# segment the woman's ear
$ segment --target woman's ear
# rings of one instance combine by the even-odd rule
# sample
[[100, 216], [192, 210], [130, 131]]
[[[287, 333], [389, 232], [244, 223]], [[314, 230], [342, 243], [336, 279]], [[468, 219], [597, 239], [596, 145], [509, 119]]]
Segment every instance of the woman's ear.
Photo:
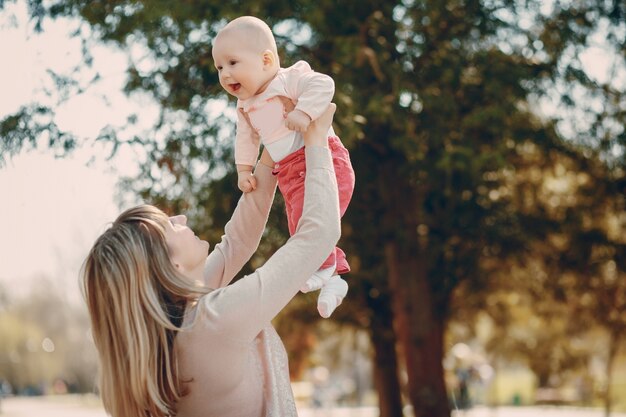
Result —
[[183, 272], [183, 269], [180, 263], [176, 259], [171, 256], [170, 257], [170, 261], [171, 263], [177, 271], [182, 272]]

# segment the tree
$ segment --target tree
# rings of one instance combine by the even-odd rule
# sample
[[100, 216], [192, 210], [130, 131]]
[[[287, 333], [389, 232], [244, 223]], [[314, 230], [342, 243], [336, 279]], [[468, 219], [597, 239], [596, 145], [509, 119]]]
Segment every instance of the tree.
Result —
[[[543, 211], [523, 211], [524, 202], [516, 199], [519, 189], [508, 189], [507, 179], [527, 147], [579, 157], [583, 146], [597, 150], [605, 164], [613, 164], [624, 151], [623, 93], [610, 83], [596, 83], [586, 75], [575, 52], [583, 49], [598, 26], [605, 24], [609, 45], [624, 54], [624, 6], [620, 1], [560, 3], [544, 8], [539, 1], [395, 1], [294, 2], [262, 0], [248, 3], [220, 3], [208, 0], [176, 4], [120, 1], [80, 2], [71, 0], [47, 3], [31, 1], [33, 19], [72, 15], [84, 19], [99, 39], [125, 46], [132, 43], [143, 44], [156, 63], [152, 69], [129, 67], [127, 92], [148, 91], [162, 107], [161, 117], [152, 134], [124, 139], [120, 132], [102, 131], [102, 140], [140, 143], [149, 153], [142, 174], [132, 186], [156, 202], [173, 201], [171, 209], [189, 208], [203, 234], [215, 233], [234, 203], [232, 169], [229, 144], [215, 127], [226, 118], [208, 117], [207, 105], [217, 98], [223, 99], [210, 58], [210, 41], [223, 21], [245, 13], [264, 16], [277, 33], [285, 66], [299, 59], [308, 59], [314, 68], [336, 79], [337, 129], [351, 153], [357, 176], [356, 194], [344, 222], [344, 240], [355, 266], [350, 281], [362, 302], [359, 311], [382, 307], [374, 301], [377, 289], [393, 307], [394, 335], [385, 336], [388, 344], [397, 335], [408, 373], [408, 394], [417, 417], [450, 415], [443, 375], [443, 340], [453, 292], [462, 281], [480, 287], [490, 276], [489, 259], [528, 253], [529, 244], [545, 237], [547, 232], [539, 225], [551, 225]], [[576, 85], [602, 104], [601, 110], [580, 105], [567, 87], [557, 101], [595, 118], [587, 135], [574, 129], [572, 146], [564, 142], [555, 120], [541, 121], [533, 113], [534, 103], [563, 86]], [[0, 131], [10, 139], [4, 151], [18, 148], [28, 129], [41, 133], [35, 114], [46, 114], [46, 109], [26, 109], [1, 123]], [[391, 321], [385, 307], [358, 314], [366, 319], [355, 321], [384, 327]], [[394, 350], [374, 339], [378, 358]], [[383, 360], [378, 374], [397, 380]], [[388, 406], [389, 415], [397, 415], [398, 406]], [[59, 144], [63, 133], [50, 129]], [[381, 399], [399, 400], [381, 392]], [[380, 321], [371, 319], [384, 310]]]
[[558, 162], [552, 174], [548, 173], [541, 199], [533, 206], [550, 214], [561, 226], [550, 232], [544, 242], [537, 243], [535, 256], [541, 260], [546, 280], [544, 288], [568, 306], [569, 314], [578, 317], [578, 324], [601, 327], [609, 337], [606, 355], [606, 370], [605, 415], [610, 416], [613, 397], [611, 390], [612, 372], [615, 358], [626, 336], [626, 286], [623, 278], [626, 274], [626, 240], [622, 234], [626, 224], [626, 176], [622, 167], [602, 164], [596, 161], [567, 158]]
[[527, 361], [537, 377], [540, 386], [546, 386], [549, 380], [565, 371], [584, 368], [591, 351], [581, 342], [577, 344], [571, 340], [582, 341], [590, 337], [596, 338], [599, 327], [607, 335], [606, 368], [607, 388], [605, 394], [606, 415], [610, 414], [612, 397], [611, 386], [613, 362], [624, 337], [624, 306], [626, 289], [621, 278], [625, 272], [623, 231], [626, 202], [625, 173], [616, 161], [608, 164], [588, 150], [587, 156], [556, 147], [548, 152], [536, 146], [527, 146], [515, 165], [515, 175], [510, 175], [507, 189], [515, 191], [514, 204], [526, 220], [525, 228], [542, 230], [543, 238], [528, 242], [522, 255], [490, 260], [493, 279], [486, 290], [463, 286], [457, 296], [463, 298], [463, 305], [458, 300], [454, 308], [466, 310], [459, 314], [465, 321], [472, 322], [467, 316], [485, 310], [493, 320], [497, 329], [489, 347], [492, 352]]

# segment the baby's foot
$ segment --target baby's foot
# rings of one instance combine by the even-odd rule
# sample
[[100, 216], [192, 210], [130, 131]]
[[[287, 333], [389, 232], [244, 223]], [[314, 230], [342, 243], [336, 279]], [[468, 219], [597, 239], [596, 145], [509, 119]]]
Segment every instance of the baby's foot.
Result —
[[317, 307], [320, 314], [323, 318], [328, 318], [333, 312], [342, 302], [348, 291], [348, 286], [347, 282], [337, 275], [331, 277], [328, 281], [322, 288], [319, 295]]
[[332, 275], [335, 269], [334, 265], [330, 267], [325, 269], [321, 269], [315, 272], [305, 283], [300, 290], [303, 294], [304, 293], [317, 290], [321, 288], [328, 282]]

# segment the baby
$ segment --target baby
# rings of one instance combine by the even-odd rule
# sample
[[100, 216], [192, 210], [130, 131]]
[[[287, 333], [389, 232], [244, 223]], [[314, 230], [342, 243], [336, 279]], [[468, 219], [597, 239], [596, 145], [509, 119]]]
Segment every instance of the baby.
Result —
[[[268, 25], [256, 17], [244, 16], [231, 21], [214, 38], [212, 53], [215, 66], [219, 73], [220, 84], [227, 92], [237, 98], [238, 121], [235, 148], [235, 162], [238, 174], [238, 186], [244, 193], [256, 189], [256, 180], [252, 173], [262, 143], [275, 163], [274, 173], [277, 177], [278, 186], [285, 200], [290, 235], [294, 233], [302, 213], [303, 204], [305, 167], [304, 144], [301, 132], [305, 132], [310, 123], [321, 115], [330, 103], [334, 94], [334, 82], [329, 76], [313, 71], [307, 62], [300, 61], [288, 68], [281, 68], [274, 37]], [[329, 317], [347, 294], [348, 284], [338, 275], [351, 271], [344, 252], [337, 246], [320, 268], [306, 283], [301, 292], [308, 292], [322, 288], [318, 301], [318, 311], [323, 318]], [[348, 152], [331, 128], [328, 133], [328, 146], [331, 150], [339, 191], [340, 213], [344, 214], [353, 193], [355, 179]]]

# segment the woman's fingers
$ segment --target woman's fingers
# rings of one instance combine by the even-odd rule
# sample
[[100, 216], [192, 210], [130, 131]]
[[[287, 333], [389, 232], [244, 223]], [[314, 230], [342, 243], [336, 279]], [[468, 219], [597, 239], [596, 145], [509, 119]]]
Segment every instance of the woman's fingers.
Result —
[[311, 123], [305, 133], [303, 134], [305, 146], [326, 146], [327, 142], [328, 131], [331, 126], [336, 107], [335, 103], [331, 103], [322, 115]]
[[319, 125], [324, 127], [327, 131], [330, 127], [332, 123], [334, 114], [336, 110], [336, 106], [335, 103], [330, 103], [330, 104], [323, 114], [319, 117], [316, 121]]

